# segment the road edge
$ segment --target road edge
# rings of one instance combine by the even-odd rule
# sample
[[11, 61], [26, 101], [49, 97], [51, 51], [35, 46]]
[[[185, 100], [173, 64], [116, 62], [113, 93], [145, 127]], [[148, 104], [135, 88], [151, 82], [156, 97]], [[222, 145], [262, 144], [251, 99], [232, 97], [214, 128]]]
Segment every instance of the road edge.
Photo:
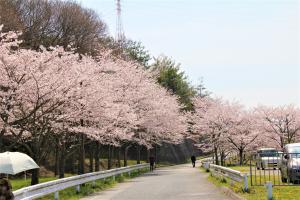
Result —
[[226, 186], [221, 186], [220, 189], [225, 195], [233, 199], [234, 200], [246, 200], [246, 199], [242, 197], [229, 188], [225, 187]]

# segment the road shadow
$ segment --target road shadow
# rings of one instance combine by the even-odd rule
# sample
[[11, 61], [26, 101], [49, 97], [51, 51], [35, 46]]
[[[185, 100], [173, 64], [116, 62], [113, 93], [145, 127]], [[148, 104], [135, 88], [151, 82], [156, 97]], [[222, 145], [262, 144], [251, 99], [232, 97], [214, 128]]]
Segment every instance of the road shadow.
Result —
[[148, 173], [141, 175], [138, 177], [143, 177], [156, 176], [160, 176], [163, 174], [153, 173]]

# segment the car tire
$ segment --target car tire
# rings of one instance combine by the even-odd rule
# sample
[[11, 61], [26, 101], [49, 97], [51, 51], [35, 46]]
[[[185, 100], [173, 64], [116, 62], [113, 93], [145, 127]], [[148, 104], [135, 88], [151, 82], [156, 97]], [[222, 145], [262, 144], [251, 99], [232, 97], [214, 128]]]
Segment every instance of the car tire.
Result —
[[281, 177], [282, 183], [287, 183], [287, 178]]
[[259, 170], [260, 170], [259, 164], [256, 163], [256, 169]]
[[288, 182], [292, 184], [294, 184], [294, 182], [291, 178], [287, 179], [290, 180]]

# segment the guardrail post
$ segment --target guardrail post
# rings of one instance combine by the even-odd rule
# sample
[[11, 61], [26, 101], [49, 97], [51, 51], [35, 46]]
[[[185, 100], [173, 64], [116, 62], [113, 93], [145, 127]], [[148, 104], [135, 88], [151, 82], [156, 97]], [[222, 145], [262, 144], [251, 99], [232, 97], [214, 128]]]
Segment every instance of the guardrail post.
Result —
[[267, 191], [267, 198], [268, 200], [272, 200], [273, 199], [272, 190], [272, 182], [268, 182], [266, 183]]
[[80, 193], [80, 185], [77, 185], [76, 188], [76, 192], [79, 193]]
[[55, 200], [59, 200], [59, 192], [57, 190], [54, 194], [54, 198]]
[[247, 192], [249, 191], [248, 182], [248, 178], [247, 174], [244, 174], [244, 191]]
[[112, 176], [112, 180], [115, 181], [115, 176], [116, 175]]
[[96, 183], [95, 179], [92, 183], [92, 187], [95, 188], [96, 187]]
[[204, 167], [206, 170], [209, 169], [209, 163], [207, 162], [202, 163], [204, 164]]
[[128, 174], [129, 178], [131, 176], [131, 172], [129, 170]]

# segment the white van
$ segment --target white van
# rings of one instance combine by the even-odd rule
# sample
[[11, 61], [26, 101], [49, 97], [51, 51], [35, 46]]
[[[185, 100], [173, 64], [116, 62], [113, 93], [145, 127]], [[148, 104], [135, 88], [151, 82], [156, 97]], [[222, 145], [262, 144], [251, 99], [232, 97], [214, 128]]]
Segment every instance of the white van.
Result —
[[292, 144], [287, 144], [284, 148], [282, 161], [281, 166], [281, 178], [284, 183], [288, 181], [291, 183], [298, 182], [299, 184], [300, 178], [300, 143], [294, 143]]
[[256, 156], [256, 166], [258, 170], [260, 169], [264, 170], [265, 169], [270, 168], [277, 169], [281, 161], [281, 156], [280, 156], [278, 151], [274, 148], [262, 148], [258, 150]]

